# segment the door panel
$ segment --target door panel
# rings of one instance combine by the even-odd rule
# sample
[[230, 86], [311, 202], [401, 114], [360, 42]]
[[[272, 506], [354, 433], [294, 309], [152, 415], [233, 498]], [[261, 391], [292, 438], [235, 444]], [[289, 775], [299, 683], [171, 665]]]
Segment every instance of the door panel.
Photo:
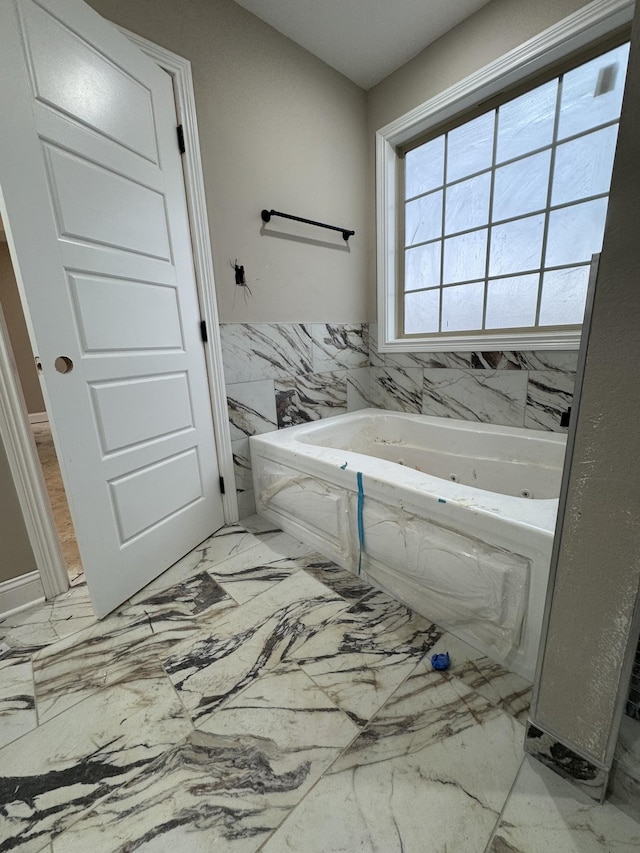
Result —
[[101, 244], [106, 247], [125, 250], [169, 261], [171, 256], [165, 206], [166, 196], [101, 166], [46, 145], [45, 154], [48, 165], [52, 199], [57, 215], [59, 236]]
[[158, 161], [151, 91], [104, 56], [51, 15], [33, 3], [20, 8], [35, 96], [39, 101], [52, 106], [155, 163]]
[[[75, 314], [82, 347], [84, 353], [115, 350], [164, 349], [184, 348], [179, 313], [177, 287], [158, 284], [76, 274], [69, 274], [71, 284]], [[122, 300], [126, 300], [127, 312], [122, 314]], [[147, 322], [152, 315], [154, 323]]]
[[[138, 590], [224, 523], [194, 275], [181, 160], [176, 141], [171, 78], [80, 0], [12, 0], [0, 4], [1, 84], [6, 106], [0, 130], [0, 185], [8, 217], [8, 231], [36, 351], [42, 364], [43, 386], [92, 601], [100, 617]], [[74, 368], [63, 374], [56, 371], [55, 360], [63, 354]]]
[[[194, 428], [187, 373], [157, 376], [134, 380], [130, 379], [92, 385], [92, 392], [96, 419], [102, 440], [102, 447], [105, 454], [149, 440], [153, 440], [187, 428]], [[122, 418], [122, 412], [140, 408], [140, 414], [137, 419]]]
[[111, 495], [120, 533], [121, 544], [169, 519], [191, 504], [202, 499], [203, 492], [199, 477], [200, 467], [196, 448], [191, 449], [171, 458], [167, 458], [111, 482]]

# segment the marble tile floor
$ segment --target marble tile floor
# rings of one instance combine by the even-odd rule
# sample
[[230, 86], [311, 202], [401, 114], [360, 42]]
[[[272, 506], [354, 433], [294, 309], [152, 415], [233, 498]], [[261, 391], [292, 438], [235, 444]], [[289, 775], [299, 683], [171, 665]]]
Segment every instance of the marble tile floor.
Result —
[[[611, 804], [599, 807], [550, 771], [523, 755], [522, 742], [531, 686], [446, 632], [255, 516], [220, 530], [106, 619], [95, 620], [81, 578], [65, 595], [0, 622], [0, 852], [92, 853], [229, 851], [277, 853], [288, 851], [407, 853], [556, 853], [636, 850], [640, 844], [640, 825]], [[453, 665], [446, 673], [432, 671], [430, 655], [448, 649]]]

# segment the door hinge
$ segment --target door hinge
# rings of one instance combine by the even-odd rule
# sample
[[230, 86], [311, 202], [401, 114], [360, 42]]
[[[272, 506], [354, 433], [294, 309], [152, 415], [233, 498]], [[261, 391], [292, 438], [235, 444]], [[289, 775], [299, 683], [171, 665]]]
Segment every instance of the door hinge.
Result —
[[202, 342], [204, 343], [208, 342], [208, 336], [206, 323], [205, 319], [200, 322], [200, 329]]
[[185, 145], [185, 141], [183, 127], [182, 125], [178, 125], [176, 129], [179, 151], [182, 154], [184, 154], [186, 150]]
[[226, 493], [225, 490], [225, 483], [224, 479], [221, 475], [219, 478], [220, 493], [223, 495]]

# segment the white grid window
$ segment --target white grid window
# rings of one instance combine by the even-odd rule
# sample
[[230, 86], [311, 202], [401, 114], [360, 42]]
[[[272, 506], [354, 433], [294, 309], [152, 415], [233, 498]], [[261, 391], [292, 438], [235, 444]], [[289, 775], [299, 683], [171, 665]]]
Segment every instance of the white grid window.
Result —
[[403, 335], [434, 335], [575, 327], [582, 323], [591, 256], [601, 248], [629, 48], [625, 43], [407, 152], [404, 166]]

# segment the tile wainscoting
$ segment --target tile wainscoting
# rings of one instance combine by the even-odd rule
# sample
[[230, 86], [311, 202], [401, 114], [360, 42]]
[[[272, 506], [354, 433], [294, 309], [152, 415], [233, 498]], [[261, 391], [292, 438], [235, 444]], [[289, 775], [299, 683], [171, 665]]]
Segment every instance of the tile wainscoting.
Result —
[[221, 335], [223, 358], [239, 506], [241, 518], [255, 511], [249, 449], [249, 436], [366, 407], [369, 403], [369, 352], [367, 323], [350, 324], [221, 324]]
[[377, 324], [221, 324], [221, 336], [237, 490], [241, 518], [255, 511], [248, 436], [371, 406], [384, 409], [562, 432], [560, 417], [572, 403], [578, 351], [397, 353], [381, 354], [377, 350]]

